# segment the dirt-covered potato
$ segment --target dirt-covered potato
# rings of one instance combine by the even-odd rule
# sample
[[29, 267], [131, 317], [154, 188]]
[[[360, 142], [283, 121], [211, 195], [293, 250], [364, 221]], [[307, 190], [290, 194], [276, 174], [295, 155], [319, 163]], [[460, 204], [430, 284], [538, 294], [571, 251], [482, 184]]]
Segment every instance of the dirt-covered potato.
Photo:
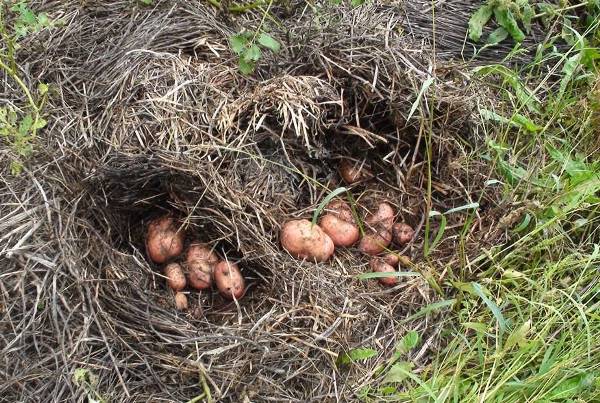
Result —
[[392, 253], [388, 253], [383, 256], [382, 259], [385, 263], [393, 267], [396, 267], [399, 263], [400, 258], [399, 257], [397, 254]]
[[186, 284], [186, 279], [183, 271], [181, 267], [178, 263], [171, 263], [164, 267], [164, 274], [167, 278], [167, 283], [170, 288], [176, 291], [180, 291], [185, 288]]
[[365, 229], [366, 233], [361, 240], [358, 248], [363, 252], [370, 255], [377, 255], [386, 249], [390, 244], [392, 240], [392, 229], [395, 213], [393, 208], [387, 203], [384, 202], [380, 203], [376, 212], [368, 215], [365, 220]]
[[358, 241], [360, 234], [359, 229], [354, 220], [350, 206], [342, 200], [335, 200], [330, 203], [325, 210], [326, 214], [320, 219], [319, 225], [324, 232], [331, 238], [335, 246], [349, 247]]
[[299, 259], [307, 259], [322, 262], [327, 260], [334, 254], [334, 244], [332, 240], [318, 225], [314, 225], [309, 221], [304, 219], [289, 221], [283, 225], [280, 235], [281, 246], [293, 256]]
[[208, 245], [196, 242], [191, 244], [187, 252], [186, 259], [186, 263], [188, 271], [188, 279], [190, 286], [198, 290], [203, 290], [208, 289], [212, 286], [214, 266], [218, 263], [219, 259], [216, 253], [214, 253]]
[[[382, 273], [392, 273], [396, 272], [395, 268], [389, 264], [381, 258], [377, 257], [373, 257], [370, 261], [370, 266], [373, 272]], [[382, 277], [377, 280], [384, 286], [394, 286], [398, 284], [398, 277], [393, 276], [389, 277]]]
[[184, 232], [179, 230], [173, 217], [169, 216], [164, 216], [149, 222], [146, 239], [146, 246], [147, 252], [151, 260], [156, 263], [164, 263], [182, 253], [184, 245], [184, 240], [185, 236]]
[[339, 163], [338, 170], [343, 180], [348, 184], [353, 184], [365, 180], [367, 180], [373, 177], [372, 173], [363, 163], [359, 162], [353, 162], [349, 160], [345, 159]]
[[177, 292], [174, 297], [175, 301], [176, 308], [183, 311], [188, 309], [188, 300], [186, 294], [185, 294], [181, 292]]
[[210, 289], [213, 282], [213, 278], [214, 266], [205, 261], [199, 261], [192, 265], [188, 265], [188, 271], [187, 276], [189, 284], [191, 287], [197, 290], [203, 290]]
[[393, 225], [392, 231], [393, 237], [393, 242], [398, 245], [405, 245], [409, 243], [413, 239], [414, 235], [414, 231], [412, 227], [405, 223], [397, 223]]
[[245, 281], [237, 264], [227, 261], [221, 261], [215, 266], [214, 273], [214, 278], [216, 286], [223, 297], [229, 299], [239, 299], [244, 295], [245, 289]]

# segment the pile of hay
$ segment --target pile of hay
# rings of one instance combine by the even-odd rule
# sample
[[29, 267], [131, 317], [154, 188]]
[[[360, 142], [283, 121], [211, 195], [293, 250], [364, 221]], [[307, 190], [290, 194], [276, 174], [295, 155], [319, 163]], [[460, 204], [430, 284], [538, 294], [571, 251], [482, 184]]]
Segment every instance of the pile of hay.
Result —
[[[125, 0], [118, 2], [40, 1], [36, 6], [64, 23], [27, 39], [21, 62], [29, 86], [41, 80], [52, 87], [46, 118], [50, 124], [39, 135], [35, 154], [19, 177], [10, 175], [8, 165], [15, 155], [2, 143], [0, 319], [0, 395], [11, 401], [49, 401], [99, 399], [114, 401], [182, 401], [210, 393], [212, 398], [233, 401], [347, 401], [372, 382], [374, 369], [392, 355], [395, 344], [409, 330], [417, 330], [425, 342], [411, 356], [418, 368], [426, 365], [442, 341], [436, 315], [404, 320], [424, 306], [443, 297], [433, 289], [444, 280], [446, 266], [456, 261], [464, 215], [450, 215], [444, 241], [426, 261], [422, 254], [428, 168], [432, 177], [432, 209], [442, 211], [479, 200], [482, 212], [464, 241], [469, 254], [502, 235], [493, 225], [498, 213], [493, 197], [482, 191], [489, 168], [463, 163], [478, 140], [473, 98], [466, 77], [431, 57], [431, 52], [399, 29], [405, 16], [398, 7], [371, 5], [356, 8], [295, 2], [270, 8], [281, 24], [268, 23], [271, 34], [283, 43], [280, 54], [265, 54], [253, 76], [240, 75], [235, 57], [228, 48], [228, 37], [243, 27], [257, 27], [264, 16], [259, 11], [233, 16], [202, 2], [156, 1], [149, 7]], [[336, 166], [342, 156], [366, 161], [378, 175], [376, 180], [351, 189], [362, 207], [378, 197], [394, 203], [402, 219], [418, 228], [419, 240], [404, 252], [414, 260], [417, 276], [403, 278], [400, 287], [384, 290], [375, 282], [358, 281], [355, 276], [368, 270], [368, 261], [353, 249], [338, 252], [331, 263], [315, 264], [294, 260], [278, 246], [278, 230], [286, 218], [309, 217], [317, 204], [339, 184]], [[191, 312], [177, 312], [161, 272], [146, 259], [143, 242], [147, 220], [168, 210], [183, 217], [188, 233], [214, 245], [221, 254], [238, 261], [250, 286], [240, 304], [228, 303], [213, 293], [190, 294]], [[373, 346], [380, 354], [360, 366], [338, 367], [337, 355], [359, 346]], [[19, 91], [11, 80], [2, 76], [2, 98], [15, 98]], [[431, 166], [427, 165], [426, 144], [431, 143]], [[435, 82], [419, 97], [430, 77]], [[413, 103], [419, 106], [408, 120]]]

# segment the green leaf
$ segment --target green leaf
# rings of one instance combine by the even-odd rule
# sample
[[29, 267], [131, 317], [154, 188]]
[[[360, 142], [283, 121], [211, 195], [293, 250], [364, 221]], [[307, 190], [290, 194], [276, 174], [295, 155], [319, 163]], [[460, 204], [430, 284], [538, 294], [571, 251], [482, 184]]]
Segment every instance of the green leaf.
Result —
[[237, 34], [230, 37], [229, 40], [232, 51], [238, 55], [242, 54], [246, 48], [248, 41], [248, 40], [244, 35], [240, 34]]
[[456, 303], [456, 299], [450, 299], [448, 300], [444, 300], [429, 304], [422, 308], [414, 314], [403, 320], [403, 322], [407, 322], [427, 315], [428, 314], [440, 310], [444, 308], [450, 307]]
[[262, 46], [276, 53], [280, 50], [280, 45], [278, 41], [276, 40], [271, 36], [265, 33], [261, 33], [258, 38], [258, 43]]
[[583, 390], [594, 386], [595, 375], [591, 373], [582, 373], [580, 374], [562, 381], [547, 394], [546, 397], [548, 401], [563, 401], [576, 396]]
[[240, 57], [238, 61], [238, 66], [241, 73], [245, 75], [249, 75], [250, 74], [254, 71], [255, 67], [255, 63], [253, 62], [248, 62], [242, 57]]
[[409, 375], [412, 371], [413, 364], [409, 362], [403, 361], [397, 363], [392, 366], [386, 374], [382, 382], [383, 383], [399, 383], [405, 380]]
[[43, 83], [39, 83], [37, 88], [38, 90], [39, 95], [41, 96], [45, 95], [48, 91], [49, 88], [47, 84]]
[[33, 127], [36, 130], [38, 130], [43, 128], [47, 125], [47, 121], [46, 120], [42, 118], [39, 118], [34, 122]]
[[413, 103], [410, 111], [406, 120], [409, 121], [412, 116], [418, 107], [423, 96], [434, 81], [434, 77], [429, 77], [424, 81], [418, 94], [417, 97]]
[[517, 22], [512, 12], [508, 8], [504, 7], [498, 7], [494, 9], [494, 15], [498, 24], [506, 30], [512, 37], [515, 41], [520, 42], [524, 41], [525, 36], [519, 27]]
[[33, 118], [31, 114], [27, 114], [21, 121], [19, 127], [19, 132], [21, 135], [25, 135], [29, 132], [33, 125]]
[[255, 62], [259, 60], [261, 56], [261, 51], [260, 49], [257, 45], [253, 44], [247, 48], [244, 52], [242, 56], [245, 61], [248, 62]]
[[521, 12], [523, 25], [524, 26], [527, 33], [531, 33], [532, 21], [535, 15], [535, 13], [534, 9], [528, 2], [524, 2], [523, 7]]
[[489, 45], [495, 45], [501, 42], [507, 38], [508, 37], [508, 33], [503, 27], [499, 27], [491, 33], [490, 34], [485, 42]]
[[446, 228], [447, 223], [447, 219], [444, 215], [437, 211], [430, 211], [429, 217], [439, 216], [441, 220], [438, 230], [433, 241], [426, 243], [424, 252], [425, 256], [428, 256], [441, 240]]
[[509, 350], [516, 345], [523, 346], [527, 341], [526, 337], [529, 332], [531, 328], [531, 320], [527, 320], [523, 325], [513, 331], [509, 336], [506, 341], [504, 347], [505, 350]]
[[419, 333], [413, 330], [404, 335], [398, 344], [396, 348], [397, 352], [401, 354], [405, 354], [412, 349], [418, 346], [420, 342], [420, 338]]
[[312, 225], [316, 225], [319, 216], [332, 199], [336, 197], [342, 193], [348, 192], [348, 189], [344, 187], [340, 187], [335, 189], [322, 200], [317, 207], [313, 214], [312, 221]]
[[525, 116], [518, 113], [515, 113], [511, 118], [511, 123], [518, 127], [530, 132], [534, 133], [540, 131], [542, 128], [534, 123], [532, 120]]
[[351, 0], [351, 6], [353, 7], [357, 7], [364, 4], [367, 1], [365, 0]]
[[478, 295], [484, 302], [490, 310], [496, 319], [500, 328], [501, 332], [504, 332], [506, 328], [506, 322], [503, 316], [499, 307], [490, 299], [486, 296], [484, 292], [485, 288], [476, 282], [472, 282], [471, 284], [476, 295]]
[[377, 355], [377, 351], [373, 349], [369, 348], [358, 348], [350, 350], [348, 353], [344, 353], [339, 356], [336, 362], [338, 366], [350, 364], [352, 362], [362, 361], [368, 359]]
[[489, 4], [485, 4], [479, 8], [471, 17], [468, 24], [469, 37], [473, 42], [478, 42], [482, 35], [483, 28], [487, 23], [491, 17], [493, 12], [493, 7]]

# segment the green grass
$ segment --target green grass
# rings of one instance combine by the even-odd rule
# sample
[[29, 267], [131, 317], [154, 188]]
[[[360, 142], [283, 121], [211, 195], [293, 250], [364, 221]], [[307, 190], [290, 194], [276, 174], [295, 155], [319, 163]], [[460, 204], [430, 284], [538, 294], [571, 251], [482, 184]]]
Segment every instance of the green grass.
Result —
[[475, 71], [484, 84], [492, 84], [504, 101], [493, 110], [481, 107], [482, 116], [488, 119], [486, 125], [487, 147], [474, 154], [473, 158], [486, 160], [493, 166], [495, 185], [501, 187], [503, 199], [526, 205], [519, 218], [509, 229], [511, 241], [482, 252], [479, 257], [456, 268], [448, 268], [452, 274], [443, 285], [452, 299], [425, 308], [423, 315], [443, 310], [442, 335], [444, 342], [430, 364], [415, 372], [408, 356], [383, 371], [370, 389], [361, 391], [360, 397], [365, 401], [471, 402], [600, 402], [600, 161], [599, 92], [593, 92], [593, 87], [600, 88], [599, 59], [600, 20], [597, 15], [579, 34], [573, 30], [569, 50], [563, 53], [550, 50], [519, 71], [500, 66], [486, 66]]

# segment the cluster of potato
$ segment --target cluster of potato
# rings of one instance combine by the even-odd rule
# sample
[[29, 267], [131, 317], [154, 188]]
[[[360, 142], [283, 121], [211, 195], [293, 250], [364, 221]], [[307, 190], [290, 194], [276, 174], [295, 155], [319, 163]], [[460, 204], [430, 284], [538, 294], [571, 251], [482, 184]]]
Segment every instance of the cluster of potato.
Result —
[[[309, 221], [305, 219], [292, 220], [285, 223], [281, 229], [280, 238], [282, 247], [295, 257], [299, 259], [305, 259], [323, 262], [331, 258], [336, 247], [350, 247], [358, 243], [358, 249], [367, 255], [371, 256], [370, 266], [373, 271], [382, 273], [395, 272], [400, 262], [400, 255], [393, 253], [382, 254], [393, 243], [398, 246], [404, 246], [414, 238], [414, 231], [411, 226], [405, 223], [394, 223], [396, 213], [391, 205], [384, 201], [378, 203], [376, 210], [368, 213], [363, 221], [364, 225], [364, 233], [362, 237], [357, 223], [350, 206], [344, 201], [340, 199], [334, 199], [325, 209], [325, 213], [320, 219], [318, 225], [314, 225]], [[368, 179], [373, 176], [366, 168], [354, 166], [344, 160], [340, 165], [340, 173], [344, 182], [351, 183]], [[392, 286], [398, 283], [398, 277], [383, 277], [379, 279], [381, 285]]]
[[214, 283], [222, 296], [230, 300], [243, 298], [245, 290], [245, 281], [237, 264], [222, 259], [207, 245], [195, 240], [190, 243], [185, 253], [185, 260], [181, 263], [176, 262], [185, 250], [185, 233], [179, 229], [174, 218], [170, 216], [162, 216], [150, 222], [147, 229], [146, 244], [147, 254], [152, 261], [158, 264], [163, 264], [163, 273], [167, 279], [167, 284], [175, 293], [175, 303], [178, 309], [183, 310], [189, 308], [186, 294], [182, 292], [187, 286], [198, 291], [210, 289]]

